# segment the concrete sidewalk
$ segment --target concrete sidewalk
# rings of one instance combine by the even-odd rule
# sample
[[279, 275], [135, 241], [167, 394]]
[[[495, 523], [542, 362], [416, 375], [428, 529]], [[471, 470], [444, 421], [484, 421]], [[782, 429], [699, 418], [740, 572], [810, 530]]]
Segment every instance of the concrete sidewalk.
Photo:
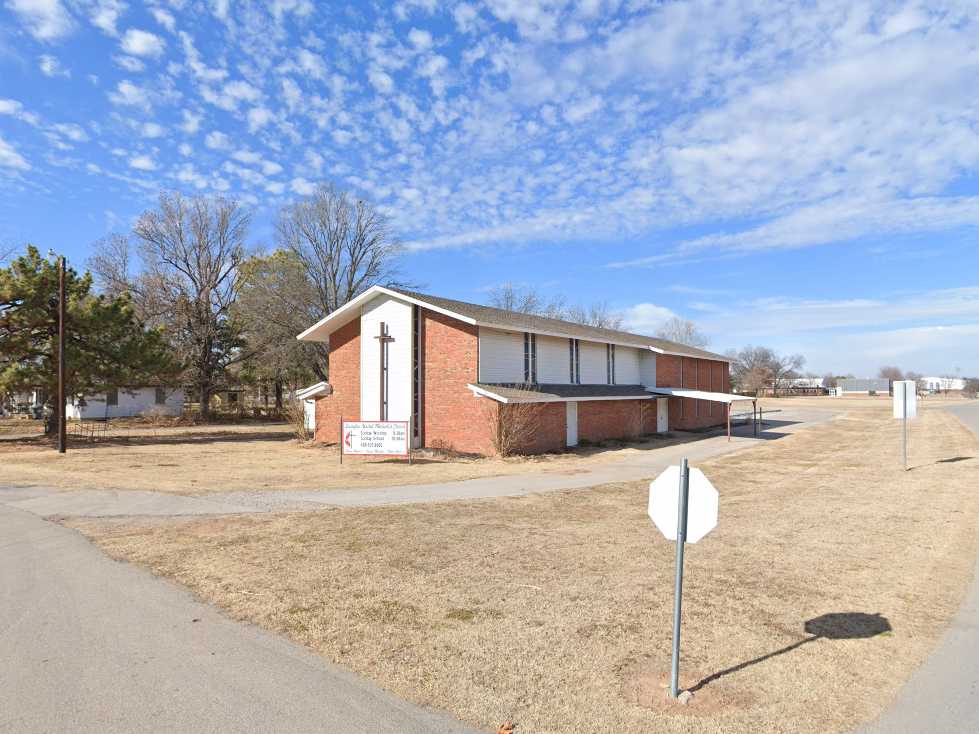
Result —
[[[859, 729], [860, 734], [916, 734], [920, 732], [979, 732], [979, 559], [977, 559], [972, 582], [961, 607], [937, 647], [926, 661], [913, 675], [901, 691], [894, 705], [877, 720]], [[979, 403], [947, 408], [979, 437]]]
[[686, 443], [650, 449], [623, 459], [593, 464], [585, 468], [568, 471], [539, 470], [529, 474], [496, 476], [449, 483], [403, 485], [376, 488], [309, 491], [241, 491], [192, 496], [136, 491], [58, 491], [41, 488], [21, 489], [0, 489], [0, 503], [28, 511], [41, 516], [83, 516], [90, 517], [207, 515], [321, 509], [325, 507], [356, 507], [528, 495], [533, 493], [585, 488], [610, 483], [650, 479], [684, 457], [695, 463], [781, 437], [832, 419], [837, 413], [831, 410], [793, 409], [780, 412], [757, 438], [751, 436], [750, 428], [740, 428], [730, 443], [724, 435], [712, 435]]
[[78, 533], [22, 511], [0, 506], [0, 697], [0, 732], [287, 732], [460, 733], [475, 731], [446, 715], [419, 708], [277, 636], [226, 618], [213, 608], [194, 600], [189, 593], [132, 565], [112, 561]]

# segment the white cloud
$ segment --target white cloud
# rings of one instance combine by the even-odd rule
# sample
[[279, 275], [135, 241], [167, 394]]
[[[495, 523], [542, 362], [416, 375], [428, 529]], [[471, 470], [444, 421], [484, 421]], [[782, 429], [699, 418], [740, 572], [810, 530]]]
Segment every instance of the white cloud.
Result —
[[45, 54], [39, 57], [39, 68], [45, 76], [52, 77], [58, 76], [71, 77], [70, 71], [61, 66], [59, 60], [53, 56]]
[[295, 177], [290, 183], [290, 187], [293, 192], [302, 196], [308, 196], [315, 192], [316, 188], [315, 184], [301, 177]]
[[676, 313], [668, 308], [651, 303], [640, 303], [629, 307], [621, 312], [625, 329], [631, 332], [650, 335], [655, 335], [656, 331], [669, 319], [675, 317]]
[[93, 25], [99, 28], [109, 35], [114, 36], [118, 35], [117, 25], [119, 18], [126, 10], [126, 5], [118, 0], [97, 0], [92, 4], [90, 19]]
[[163, 137], [166, 133], [166, 129], [160, 124], [153, 122], [146, 122], [141, 126], [140, 133], [143, 138], [158, 138]]
[[224, 133], [217, 131], [209, 132], [205, 139], [205, 144], [208, 148], [220, 150], [224, 150], [230, 148], [230, 138]]
[[232, 158], [240, 162], [248, 164], [254, 164], [259, 162], [262, 158], [259, 153], [245, 149], [244, 149], [233, 152]]
[[182, 156], [186, 157], [190, 157], [193, 153], [193, 148], [190, 144], [186, 143], [181, 143], [178, 147], [178, 151]]
[[283, 97], [290, 112], [294, 111], [299, 108], [302, 98], [302, 94], [299, 86], [292, 78], [283, 78], [281, 82]]
[[261, 165], [262, 171], [264, 175], [269, 176], [276, 175], [282, 172], [283, 168], [280, 164], [270, 161], [263, 161]]
[[453, 17], [458, 28], [464, 33], [470, 31], [474, 26], [474, 22], [478, 15], [478, 11], [471, 4], [465, 3], [460, 3], [453, 9]]
[[43, 41], [52, 41], [67, 35], [72, 29], [73, 24], [70, 16], [59, 0], [8, 0], [7, 5], [21, 20], [26, 26], [29, 32], [37, 39]]
[[565, 119], [570, 123], [575, 124], [582, 122], [603, 107], [601, 97], [593, 96], [588, 98], [571, 103], [566, 106], [564, 110]]
[[179, 127], [183, 131], [188, 134], [195, 134], [199, 129], [203, 116], [189, 111], [190, 110], [182, 110], [181, 112], [183, 120]]
[[140, 108], [144, 110], [149, 110], [151, 106], [149, 95], [146, 89], [128, 80], [122, 80], [117, 85], [115, 91], [109, 93], [109, 99], [115, 104], [125, 106], [131, 106]]
[[132, 168], [143, 171], [153, 171], [157, 169], [157, 166], [153, 159], [146, 155], [141, 155], [130, 158], [129, 164]]
[[31, 167], [26, 160], [17, 151], [12, 145], [8, 143], [0, 135], [0, 167], [22, 170], [30, 170]]
[[85, 142], [89, 140], [89, 137], [82, 127], [73, 123], [59, 123], [51, 126], [51, 129], [60, 135], [74, 142]]
[[142, 72], [145, 68], [145, 63], [141, 60], [131, 56], [121, 55], [113, 56], [113, 59], [117, 65], [127, 71], [135, 73]]
[[130, 29], [125, 32], [121, 41], [121, 47], [124, 52], [134, 56], [155, 58], [161, 55], [166, 45], [162, 38], [150, 32], [137, 29]]
[[377, 90], [383, 94], [387, 94], [394, 90], [394, 81], [390, 75], [378, 68], [373, 68], [368, 71], [368, 78], [370, 82]]
[[159, 8], [154, 8], [150, 11], [156, 21], [167, 30], [171, 32], [175, 31], [176, 23], [174, 16], [166, 10]]
[[747, 254], [769, 250], [796, 249], [848, 241], [868, 236], [903, 235], [919, 232], [940, 232], [966, 227], [979, 227], [979, 197], [922, 197], [914, 199], [858, 200], [847, 198], [835, 199], [800, 208], [766, 223], [740, 232], [713, 234], [684, 242], [668, 252], [626, 261], [612, 263], [612, 267], [629, 267], [733, 254]]
[[412, 28], [409, 32], [408, 36], [409, 40], [416, 49], [420, 51], [428, 50], [432, 45], [432, 35], [427, 31], [415, 28]]
[[255, 132], [269, 123], [272, 119], [272, 115], [271, 111], [264, 107], [256, 107], [249, 110], [247, 117], [249, 132]]
[[316, 79], [324, 79], [327, 71], [325, 63], [320, 56], [307, 49], [300, 49], [297, 55], [298, 68], [307, 76]]

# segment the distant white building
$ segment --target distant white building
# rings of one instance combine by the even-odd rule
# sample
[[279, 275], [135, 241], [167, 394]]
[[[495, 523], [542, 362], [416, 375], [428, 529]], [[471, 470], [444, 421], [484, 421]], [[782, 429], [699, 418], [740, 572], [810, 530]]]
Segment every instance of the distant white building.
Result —
[[838, 381], [838, 387], [841, 388], [843, 394], [868, 394], [872, 393], [883, 394], [888, 394], [891, 388], [891, 381], [886, 378], [847, 378]]
[[787, 383], [790, 388], [802, 388], [811, 389], [826, 388], [825, 379], [820, 377], [797, 377], [789, 380]]
[[930, 377], [924, 377], [920, 379], [926, 391], [931, 392], [961, 391], [965, 389], [966, 382], [964, 378], [941, 377], [934, 376]]
[[66, 403], [66, 418], [75, 420], [143, 416], [180, 416], [183, 410], [184, 394], [183, 388], [169, 388], [157, 386], [112, 389], [106, 392], [70, 399]]

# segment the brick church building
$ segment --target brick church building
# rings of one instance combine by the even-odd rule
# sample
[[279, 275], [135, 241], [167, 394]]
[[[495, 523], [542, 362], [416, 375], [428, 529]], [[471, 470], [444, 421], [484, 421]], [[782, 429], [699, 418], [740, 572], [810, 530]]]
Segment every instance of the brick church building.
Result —
[[538, 403], [534, 432], [520, 449], [528, 453], [559, 450], [582, 442], [634, 438], [644, 434], [724, 425], [732, 400], [727, 357], [666, 340], [478, 305], [392, 288], [374, 286], [299, 335], [298, 339], [330, 343], [329, 383], [317, 391], [315, 410], [315, 439], [324, 442], [338, 442], [340, 420], [410, 420], [414, 447], [440, 447], [468, 453], [494, 454], [494, 434], [501, 410], [514, 403]]

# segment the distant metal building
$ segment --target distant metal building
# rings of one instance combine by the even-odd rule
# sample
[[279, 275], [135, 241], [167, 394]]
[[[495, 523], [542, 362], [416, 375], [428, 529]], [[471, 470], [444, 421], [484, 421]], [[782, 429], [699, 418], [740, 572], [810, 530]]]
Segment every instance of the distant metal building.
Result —
[[881, 394], [889, 394], [891, 389], [891, 381], [886, 378], [847, 378], [838, 381], [838, 386], [842, 388], [843, 394], [868, 394], [872, 393]]

